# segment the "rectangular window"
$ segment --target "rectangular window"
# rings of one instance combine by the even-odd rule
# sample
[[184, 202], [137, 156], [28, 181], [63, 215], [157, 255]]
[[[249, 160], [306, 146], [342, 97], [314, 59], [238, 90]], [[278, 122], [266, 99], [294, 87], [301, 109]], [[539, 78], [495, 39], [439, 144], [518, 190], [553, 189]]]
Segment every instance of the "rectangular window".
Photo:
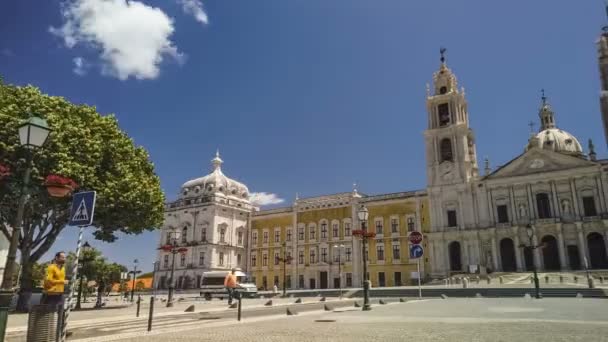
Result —
[[187, 230], [188, 232], [187, 228], [184, 228], [182, 232], [182, 237], [181, 242], [183, 243], [187, 243]]
[[408, 232], [411, 232], [415, 231], [415, 222], [414, 217], [411, 217], [411, 216], [407, 218], [407, 222]]
[[166, 236], [166, 244], [169, 245], [171, 244], [171, 234], [168, 232]]
[[401, 272], [394, 272], [394, 285], [397, 286], [402, 286]]
[[256, 255], [252, 255], [251, 258], [251, 265], [252, 267], [256, 267], [257, 263], [257, 257]]
[[380, 287], [384, 287], [386, 286], [385, 279], [385, 273], [383, 272], [379, 272], [378, 275], [378, 286]]
[[348, 287], [352, 287], [353, 285], [352, 277], [352, 273], [346, 273], [346, 286]]
[[199, 265], [204, 265], [205, 257], [205, 252], [199, 252]]
[[344, 226], [344, 234], [345, 238], [347, 236], [351, 236], [351, 224], [349, 223], [345, 223]]
[[219, 254], [219, 265], [224, 265], [224, 254], [225, 253], [221, 252]]
[[286, 288], [290, 288], [292, 287], [291, 282], [291, 275], [286, 275]]
[[438, 105], [437, 110], [438, 110], [439, 124], [442, 127], [448, 125], [450, 122], [449, 104], [448, 103], [445, 103]]
[[267, 231], [264, 231], [263, 234], [263, 243], [266, 244], [268, 243], [268, 236], [269, 238], [268, 234], [269, 235]]
[[338, 262], [340, 262], [341, 250], [340, 248], [334, 248], [333, 251], [334, 256], [333, 261], [337, 263]]
[[497, 205], [497, 211], [498, 223], [507, 223], [509, 222], [509, 218], [507, 205]]
[[242, 245], [243, 243], [243, 232], [241, 231], [239, 231], [237, 235], [237, 241], [238, 245]]
[[334, 238], [338, 238], [339, 236], [339, 225], [337, 224], [333, 224], [332, 230], [333, 232], [333, 236]]
[[237, 265], [240, 266], [242, 261], [242, 257], [241, 254], [237, 254]]
[[346, 247], [345, 250], [346, 261], [351, 261], [352, 254], [351, 247]]
[[304, 241], [305, 233], [305, 228], [302, 227], [298, 229], [298, 239], [302, 241], [303, 239]]
[[225, 241], [225, 228], [222, 228], [220, 231], [220, 242], [224, 243]]
[[376, 246], [377, 250], [377, 260], [379, 261], [383, 261], [384, 259], [384, 246], [380, 244]]
[[298, 286], [301, 290], [302, 289], [305, 287], [305, 280], [304, 275], [299, 275], [298, 278], [299, 278], [298, 281]]
[[310, 264], [312, 264], [316, 263], [315, 257], [316, 259], [316, 253], [314, 249], [311, 249], [310, 252]]
[[298, 264], [304, 264], [304, 250], [303, 252], [302, 250], [298, 252]]
[[292, 256], [290, 251], [289, 250], [286, 254], [286, 264], [290, 265], [291, 264]]
[[279, 284], [279, 278], [278, 276], [274, 276], [274, 280], [273, 287], [275, 284], [278, 288]]
[[447, 213], [448, 223], [448, 227], [457, 227], [457, 220], [456, 211], [454, 210], [448, 210]]
[[547, 193], [539, 193], [535, 195], [537, 196], [536, 197], [538, 216], [540, 220], [541, 219], [550, 218], [551, 216], [550, 204], [549, 197]]
[[183, 266], [181, 267], [185, 266], [186, 262], [186, 255], [184, 254], [183, 253], [180, 257], [180, 266]]
[[587, 196], [582, 198], [583, 202], [584, 211], [584, 215], [587, 217], [592, 216], [597, 216], [597, 213], [594, 198], [593, 196]]
[[399, 232], [399, 228], [398, 219], [394, 218], [392, 219], [391, 220], [391, 232], [393, 233], [397, 233]]
[[257, 231], [253, 231], [255, 232], [252, 232], [252, 243], [255, 247], [257, 244], [258, 240], [258, 236]]
[[267, 290], [267, 276], [263, 276], [262, 281], [263, 279], [263, 289], [266, 290]]
[[286, 241], [290, 242], [292, 238], [292, 230], [290, 229], [288, 229], [286, 235]]
[[398, 244], [396, 244], [392, 246], [393, 254], [393, 259], [398, 260], [400, 260], [400, 245]]
[[310, 240], [315, 240], [316, 238], [316, 227], [309, 227], [310, 233]]
[[169, 255], [165, 255], [163, 260], [163, 264], [165, 269], [169, 267]]
[[323, 239], [327, 238], [327, 224], [325, 223], [324, 222], [321, 226], [321, 238]]
[[383, 224], [381, 220], [377, 220], [379, 221], [376, 221], [375, 226], [376, 224], [376, 234], [383, 234]]
[[321, 248], [321, 262], [322, 262], [326, 263], [327, 261], [327, 248]]
[[276, 230], [274, 236], [274, 241], [275, 243], [279, 243], [280, 241], [280, 231], [278, 230]]
[[[202, 228], [201, 231], [201, 240], [202, 242], [206, 242], [207, 241], [206, 234], [206, 228]], [[256, 237], [257, 239], [257, 234]]]
[[268, 266], [268, 256], [265, 252], [263, 255], [262, 266]]
[[278, 252], [276, 252], [275, 255], [274, 261], [274, 265], [278, 265], [280, 261], [280, 257]]

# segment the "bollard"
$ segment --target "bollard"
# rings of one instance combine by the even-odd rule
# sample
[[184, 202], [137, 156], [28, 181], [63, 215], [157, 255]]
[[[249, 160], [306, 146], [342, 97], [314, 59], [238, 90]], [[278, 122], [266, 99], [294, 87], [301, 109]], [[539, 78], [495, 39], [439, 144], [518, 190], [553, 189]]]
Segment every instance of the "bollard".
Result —
[[152, 327], [152, 323], [154, 307], [154, 303], [155, 299], [153, 295], [150, 300], [149, 316], [148, 320], [148, 324], [147, 331], [151, 331]]
[[467, 278], [463, 278], [462, 287], [463, 289], [467, 289], [469, 284], [468, 280]]
[[588, 280], [588, 287], [591, 289], [595, 288], [595, 284], [594, 279], [593, 277], [589, 277]]
[[241, 321], [242, 307], [242, 297], [239, 293], [238, 298], [238, 307], [237, 320], [240, 321]]
[[549, 281], [549, 276], [545, 276], [545, 281], [548, 285]]
[[51, 342], [56, 340], [60, 329], [58, 332], [57, 317], [57, 307], [50, 305], [37, 305], [31, 307], [28, 319], [28, 325], [26, 339], [29, 342]]
[[504, 282], [504, 278], [501, 276], [499, 276], [499, 283], [502, 285]]
[[604, 282], [604, 277], [602, 276], [600, 277], [599, 278], [600, 284], [603, 284]]
[[573, 281], [574, 279], [574, 283], [578, 283], [578, 276], [574, 276]]
[[444, 284], [445, 286], [449, 286], [449, 280], [448, 279], [444, 279]]
[[136, 317], [139, 317], [140, 315], [140, 310], [141, 300], [141, 296], [138, 296], [138, 298], [136, 304], [137, 304]]
[[560, 284], [564, 282], [564, 278], [563, 275], [560, 275], [559, 280], [560, 278]]
[[491, 279], [489, 276], [487, 279], [487, 283], [488, 285], [491, 284]]

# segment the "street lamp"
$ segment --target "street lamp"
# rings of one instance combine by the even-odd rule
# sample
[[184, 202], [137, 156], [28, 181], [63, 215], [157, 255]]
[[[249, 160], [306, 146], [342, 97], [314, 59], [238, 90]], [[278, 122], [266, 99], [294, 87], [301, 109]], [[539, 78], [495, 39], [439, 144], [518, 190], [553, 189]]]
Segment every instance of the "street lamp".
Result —
[[138, 263], [138, 259], [135, 259], [134, 262], [134, 270], [130, 272], [133, 276], [132, 284], [131, 295], [130, 301], [133, 302], [134, 298], [134, 294], [135, 288], [136, 278], [138, 273], [141, 273], [141, 271], [138, 271], [137, 268]]
[[283, 257], [278, 260], [283, 263], [283, 297], [286, 297], [287, 284], [286, 283], [286, 264], [291, 262], [293, 258], [290, 256], [286, 256], [286, 242], [282, 243], [283, 254], [282, 252]]
[[346, 247], [342, 244], [338, 245], [337, 244], [333, 246], [338, 252], [338, 259], [339, 277], [338, 281], [339, 289], [340, 299], [342, 299], [342, 286], [341, 284], [342, 280], [341, 263], [341, 259], [342, 249], [344, 249]]
[[174, 229], [169, 232], [171, 240], [171, 245], [167, 245], [165, 250], [172, 253], [172, 265], [170, 277], [169, 291], [168, 296], [167, 303], [166, 307], [173, 307], [173, 294], [175, 286], [174, 274], [175, 268], [175, 257], [181, 248], [179, 250], [177, 247], [177, 243], [180, 238], [181, 233], [178, 229]]
[[[22, 230], [24, 211], [28, 195], [28, 189], [31, 173], [33, 166], [32, 157], [32, 153], [27, 153], [26, 168], [24, 173], [22, 186], [17, 208], [17, 213], [14, 221], [12, 225], [13, 231], [10, 242], [2, 285], [2, 290], [9, 291], [12, 289], [12, 277], [15, 267], [16, 253], [18, 248], [20, 232]], [[38, 116], [34, 115], [24, 122], [18, 127], [20, 144], [28, 150], [32, 150], [43, 146], [45, 143], [51, 131], [46, 121]], [[0, 303], [0, 306], [5, 306], [4, 303]]]
[[92, 248], [88, 242], [85, 242], [82, 247], [83, 257], [80, 262], [80, 265], [81, 269], [78, 275], [79, 277], [79, 287], [75, 309], [81, 309], [81, 299], [83, 288], [84, 268], [86, 264], [87, 263], [93, 260], [89, 255]]
[[535, 234], [533, 226], [530, 224], [526, 224], [526, 233], [528, 237], [529, 241], [529, 245], [522, 245], [519, 247], [527, 248], [531, 251], [532, 259], [532, 265], [534, 277], [535, 291], [535, 298], [540, 299], [541, 297], [539, 286], [539, 281], [537, 272], [537, 268], [535, 260], [534, 251], [539, 248], [544, 247], [541, 245], [536, 245], [534, 242], [534, 238]]
[[364, 303], [362, 307], [362, 311], [368, 311], [372, 309], [369, 303], [369, 290], [370, 286], [369, 281], [369, 276], [367, 270], [367, 255], [366, 250], [367, 240], [375, 237], [376, 233], [367, 231], [367, 221], [369, 216], [369, 212], [367, 208], [362, 204], [357, 214], [358, 218], [361, 223], [361, 230], [355, 230], [351, 233], [362, 240], [362, 251], [364, 283]]

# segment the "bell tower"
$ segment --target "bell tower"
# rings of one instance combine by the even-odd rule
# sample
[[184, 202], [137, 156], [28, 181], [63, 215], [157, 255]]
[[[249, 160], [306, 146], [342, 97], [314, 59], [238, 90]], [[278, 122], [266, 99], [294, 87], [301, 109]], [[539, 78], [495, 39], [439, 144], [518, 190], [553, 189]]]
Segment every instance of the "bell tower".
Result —
[[[600, 95], [600, 101], [602, 121], [603, 124], [606, 142], [608, 145], [608, 26], [604, 26], [603, 31], [597, 42], [598, 56], [598, 60], [600, 75], [601, 86]], [[608, 16], [608, 4], [605, 8]]]
[[424, 133], [425, 137], [427, 168], [427, 183], [430, 187], [443, 185], [465, 183], [469, 182], [478, 176], [478, 170], [474, 132], [469, 127], [468, 109], [464, 89], [458, 89], [457, 78], [447, 66], [445, 57], [446, 49], [442, 48], [439, 70], [433, 74], [433, 87], [427, 86], [427, 97], [428, 127]]

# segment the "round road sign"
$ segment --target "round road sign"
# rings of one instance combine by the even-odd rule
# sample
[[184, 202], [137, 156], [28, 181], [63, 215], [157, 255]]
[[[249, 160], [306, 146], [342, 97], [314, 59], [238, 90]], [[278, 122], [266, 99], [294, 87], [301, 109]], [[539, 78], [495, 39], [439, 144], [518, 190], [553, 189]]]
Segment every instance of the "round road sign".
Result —
[[411, 244], [419, 244], [422, 242], [423, 238], [423, 237], [422, 233], [418, 232], [414, 231], [416, 232], [411, 232], [408, 237]]

